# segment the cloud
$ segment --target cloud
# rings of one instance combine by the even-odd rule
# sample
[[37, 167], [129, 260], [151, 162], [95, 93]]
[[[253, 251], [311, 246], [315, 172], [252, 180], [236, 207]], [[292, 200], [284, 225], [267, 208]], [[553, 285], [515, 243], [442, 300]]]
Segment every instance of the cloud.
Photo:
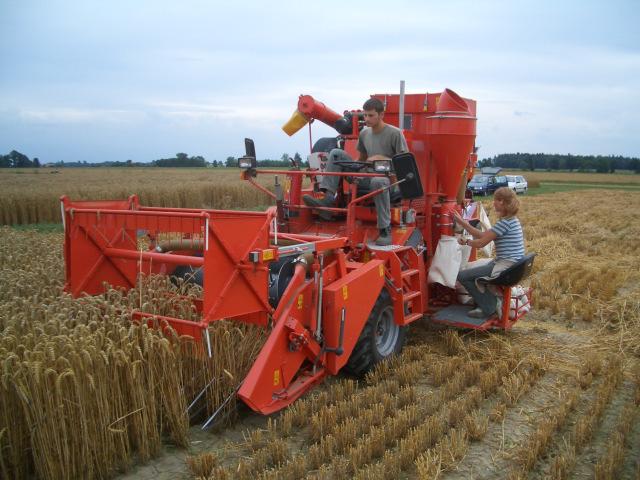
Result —
[[123, 110], [107, 109], [88, 109], [66, 108], [51, 108], [39, 109], [22, 109], [17, 111], [17, 116], [25, 122], [58, 124], [99, 123], [110, 123], [117, 124], [137, 122], [143, 118], [143, 115], [139, 112]]

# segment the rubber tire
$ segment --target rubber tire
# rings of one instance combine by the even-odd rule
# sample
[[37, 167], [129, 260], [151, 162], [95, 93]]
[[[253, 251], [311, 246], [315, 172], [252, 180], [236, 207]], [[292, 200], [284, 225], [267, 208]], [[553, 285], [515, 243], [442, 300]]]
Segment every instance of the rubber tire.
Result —
[[408, 327], [400, 327], [391, 321], [392, 328], [397, 331], [397, 336], [394, 335], [393, 345], [388, 345], [384, 352], [381, 352], [377, 344], [376, 326], [381, 315], [389, 315], [389, 309], [393, 319], [393, 304], [387, 291], [383, 288], [374, 305], [348, 361], [344, 368], [346, 372], [359, 377], [363, 376], [373, 368], [376, 364], [392, 355], [400, 354], [405, 342], [406, 334]]

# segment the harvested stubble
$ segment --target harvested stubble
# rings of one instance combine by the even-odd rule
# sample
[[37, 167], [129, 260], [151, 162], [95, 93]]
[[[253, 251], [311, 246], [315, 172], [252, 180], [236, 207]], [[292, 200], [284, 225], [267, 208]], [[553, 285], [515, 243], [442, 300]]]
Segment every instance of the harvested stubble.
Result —
[[[610, 433], [606, 443], [608, 446], [601, 456], [595, 466], [594, 475], [597, 480], [608, 480], [620, 477], [620, 471], [623, 465], [625, 458], [625, 442], [631, 430], [635, 425], [640, 415], [638, 407], [640, 406], [640, 371], [635, 371], [635, 385], [634, 394], [622, 410], [613, 429]], [[635, 469], [636, 479], [640, 471], [640, 461], [636, 455], [635, 462]]]
[[[583, 388], [578, 384], [567, 389], [562, 389], [557, 393], [562, 402], [544, 415], [531, 437], [514, 451], [515, 465], [510, 474], [510, 478], [524, 478], [533, 467], [538, 459], [550, 448], [555, 433], [563, 428], [569, 414], [575, 410], [581, 398]], [[596, 390], [595, 395], [595, 400], [589, 411], [589, 416], [594, 415], [595, 422], [606, 406], [610, 401], [614, 391], [622, 379], [623, 371], [620, 358], [616, 356], [611, 356], [608, 361], [607, 374]], [[583, 424], [578, 420], [574, 431], [581, 435], [585, 435], [583, 438], [575, 437], [575, 442], [564, 442], [559, 449], [561, 453], [551, 467], [551, 471], [555, 478], [564, 478], [565, 473], [570, 469], [575, 461], [576, 445], [580, 446], [587, 439]], [[581, 368], [582, 371], [589, 365], [591, 360], [587, 359]]]
[[[325, 391], [302, 400], [270, 425], [268, 439], [279, 438], [296, 422], [298, 432], [307, 438], [302, 444], [295, 442], [300, 451], [289, 455], [282, 464], [259, 470], [265, 464], [266, 450], [264, 433], [247, 433], [244, 449], [248, 454], [241, 461], [226, 465], [224, 475], [240, 478], [282, 479], [315, 478], [395, 478], [403, 472], [410, 472], [417, 467], [416, 459], [437, 446], [437, 459], [445, 458], [444, 468], [450, 469], [461, 457], [470, 438], [482, 438], [487, 427], [487, 419], [477, 409], [487, 396], [493, 395], [511, 372], [525, 372], [533, 378], [545, 373], [538, 358], [511, 347], [506, 340], [491, 336], [467, 346], [462, 338], [461, 347], [456, 349], [465, 357], [443, 357], [431, 353], [419, 355], [416, 348], [406, 350], [406, 354], [380, 365], [366, 380], [374, 383], [357, 391], [352, 384], [339, 383]], [[395, 368], [403, 367], [422, 372], [422, 378], [416, 381], [419, 386], [433, 385], [433, 372], [449, 371], [454, 373], [439, 387], [418, 393], [415, 385], [401, 386]], [[307, 414], [311, 419], [306, 426], [300, 414]], [[494, 358], [497, 352], [502, 357], [499, 361]], [[437, 367], [437, 363], [445, 363], [446, 367]], [[469, 360], [462, 364], [461, 358]]]
[[[413, 465], [417, 469], [419, 478], [434, 478], [430, 475], [438, 475], [446, 470], [451, 470], [464, 455], [470, 435], [465, 426], [473, 421], [474, 436], [481, 438], [486, 430], [487, 419], [479, 414], [477, 408], [483, 400], [483, 392], [475, 384], [459, 396], [443, 404], [421, 422], [395, 441], [396, 449], [385, 451], [381, 461], [367, 466], [355, 473], [357, 479], [378, 478], [396, 478], [404, 471], [410, 471]], [[519, 357], [509, 358], [509, 363], [516, 362], [524, 369], [527, 362], [519, 362]], [[501, 370], [501, 364], [493, 364], [488, 370]], [[498, 386], [498, 382], [486, 394], [492, 394]], [[475, 425], [476, 417], [480, 423], [479, 427]], [[464, 384], [455, 381], [462, 389]], [[498, 379], [504, 375], [493, 375]]]
[[[614, 360], [609, 362], [613, 371], [597, 389], [589, 408], [576, 420], [571, 433], [568, 438], [563, 438], [563, 444], [560, 449], [560, 453], [555, 458], [550, 466], [549, 476], [554, 479], [560, 480], [568, 478], [575, 464], [578, 455], [586, 443], [590, 441], [605, 409], [611, 400], [616, 386], [621, 382], [622, 370], [618, 362]], [[634, 416], [633, 400], [623, 413], [624, 422], [629, 422]], [[598, 373], [600, 369], [600, 362], [598, 362]]]
[[[61, 234], [19, 233], [5, 227], [1, 229], [0, 258], [0, 356], [3, 366], [0, 388], [0, 470], [2, 478], [24, 478], [34, 474], [40, 478], [106, 478], [129, 467], [133, 461], [144, 461], [160, 452], [164, 435], [177, 445], [185, 446], [188, 426], [186, 403], [212, 378], [233, 378], [214, 384], [207, 409], [211, 412], [235, 386], [250, 364], [262, 334], [258, 329], [219, 322], [210, 330], [219, 356], [214, 360], [195, 354], [191, 340], [165, 336], [157, 330], [132, 323], [126, 309], [142, 305], [146, 311], [157, 313], [177, 313], [188, 316], [192, 310], [184, 303], [169, 303], [164, 293], [170, 287], [166, 279], [153, 277], [145, 280], [127, 294], [112, 290], [102, 296], [74, 299], [62, 293]], [[246, 339], [240, 343], [235, 340], [241, 335]]]
[[525, 231], [527, 250], [537, 252], [531, 283], [534, 288], [534, 307], [547, 309], [570, 321], [583, 320], [606, 327], [606, 331], [619, 333], [608, 338], [611, 343], [615, 342], [636, 355], [640, 353], [640, 262], [640, 193], [632, 192], [619, 193], [601, 190], [559, 193], [552, 195], [526, 198], [522, 200], [523, 208], [519, 216]]

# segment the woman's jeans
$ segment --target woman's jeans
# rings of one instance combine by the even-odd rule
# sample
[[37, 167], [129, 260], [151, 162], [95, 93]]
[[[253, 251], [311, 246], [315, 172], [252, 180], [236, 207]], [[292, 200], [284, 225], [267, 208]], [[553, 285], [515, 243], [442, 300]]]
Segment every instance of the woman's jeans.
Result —
[[458, 274], [457, 279], [463, 286], [474, 300], [476, 304], [482, 311], [485, 315], [489, 316], [495, 313], [497, 304], [497, 297], [486, 288], [481, 291], [476, 284], [476, 279], [482, 277], [490, 277], [496, 262], [492, 261], [480, 266], [462, 270]]
[[499, 273], [505, 270], [515, 263], [515, 261], [506, 259], [500, 259], [498, 260], [493, 260], [483, 265], [462, 270], [458, 274], [457, 279], [464, 287], [485, 315], [490, 316], [496, 312], [497, 302], [497, 297], [484, 284], [483, 288], [479, 288], [476, 283], [476, 279], [483, 277], [497, 277]]

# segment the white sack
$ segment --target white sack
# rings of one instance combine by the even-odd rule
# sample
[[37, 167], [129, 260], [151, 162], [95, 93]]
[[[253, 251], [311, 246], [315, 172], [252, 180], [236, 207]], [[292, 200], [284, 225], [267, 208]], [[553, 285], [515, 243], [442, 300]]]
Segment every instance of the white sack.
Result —
[[439, 283], [450, 288], [455, 288], [456, 280], [462, 260], [462, 249], [458, 242], [456, 237], [442, 235], [439, 241], [429, 270], [428, 279], [429, 283]]
[[[484, 208], [482, 204], [478, 202], [479, 208], [479, 218], [482, 228], [480, 229], [486, 231], [491, 229], [491, 223]], [[493, 252], [493, 242], [489, 242], [488, 244], [483, 247], [479, 249], [486, 257], [491, 257]]]

